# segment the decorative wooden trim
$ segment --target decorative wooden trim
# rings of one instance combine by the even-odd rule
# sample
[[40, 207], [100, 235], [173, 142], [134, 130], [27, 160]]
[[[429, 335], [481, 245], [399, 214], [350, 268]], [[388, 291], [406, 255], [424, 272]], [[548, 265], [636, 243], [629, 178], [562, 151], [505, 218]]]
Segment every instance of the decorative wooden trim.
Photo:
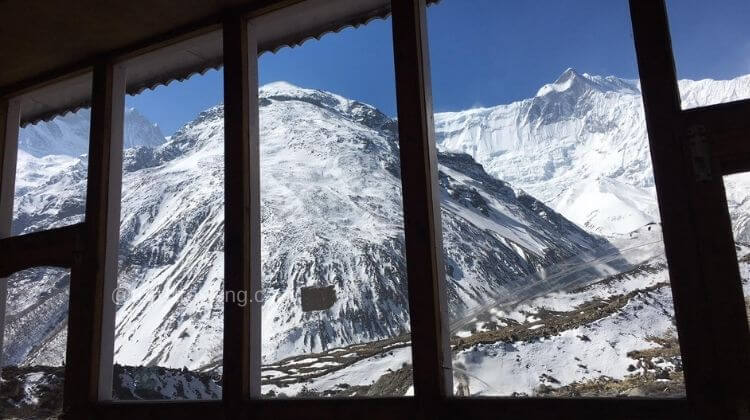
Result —
[[[750, 395], [744, 379], [750, 374], [748, 360], [750, 353], [747, 322], [731, 227], [722, 180], [719, 176], [706, 180], [697, 180], [686, 147], [684, 134], [689, 128], [682, 115], [664, 0], [629, 0], [655, 178], [674, 302], [675, 312], [684, 366], [688, 399], [697, 416], [703, 418], [739, 418], [750, 414]], [[716, 360], [732, 368], [716, 368]]]
[[435, 402], [452, 394], [452, 362], [448, 341], [444, 265], [442, 257], [442, 235], [436, 146], [434, 136], [431, 86], [424, 0], [405, 0], [392, 2], [393, 34], [403, 200], [412, 346], [412, 356], [415, 393], [422, 409], [434, 416]]
[[111, 398], [115, 304], [111, 301], [116, 281], [122, 165], [125, 72], [122, 67], [103, 60], [94, 67], [85, 228], [83, 238], [85, 249], [80, 258], [75, 259], [71, 272], [70, 295], [64, 400], [64, 413], [69, 418], [78, 418], [88, 411], [97, 400]]
[[[0, 100], [0, 240], [9, 237], [11, 233], [15, 184], [20, 114], [20, 104], [18, 100]], [[4, 279], [0, 278], [0, 375], [2, 371], [2, 351], [4, 340], [5, 317], [7, 296], [7, 283]], [[11, 274], [0, 269], [0, 277]], [[8, 256], [3, 255], [3, 260], [7, 262]], [[0, 248], [5, 250], [5, 245]]]
[[[386, 18], [390, 12], [390, 3], [386, 0], [336, 0], [341, 4], [328, 0], [258, 0], [238, 8], [232, 13], [249, 18], [259, 17], [263, 20], [261, 24], [269, 30], [260, 31], [265, 35], [273, 35], [277, 26], [291, 28], [279, 38], [262, 42], [259, 51], [276, 51], [282, 47], [299, 45], [308, 39], [314, 38], [319, 39], [327, 33], [340, 31], [348, 27], [357, 27], [378, 18]], [[221, 28], [222, 15], [217, 14], [181, 27], [169, 32], [129, 46], [109, 52], [109, 56], [114, 58], [116, 63], [133, 60], [160, 50], [172, 48], [181, 43], [188, 42]], [[52, 71], [11, 85], [0, 87], [0, 96], [19, 96], [52, 84], [57, 84], [89, 72], [96, 60], [87, 59], [56, 71]], [[127, 88], [127, 94], [136, 94], [147, 88], [152, 89], [175, 80], [182, 81], [197, 73], [202, 74], [211, 69], [218, 69], [222, 64], [221, 55], [210, 55], [194, 66], [181, 66], [169, 69], [165, 68], [163, 74], [131, 81]], [[79, 109], [91, 105], [85, 95], [76, 95], [67, 105], [46, 107], [42, 110], [28, 110], [28, 115], [22, 116], [22, 125], [34, 124], [41, 120], [46, 121], [67, 112], [75, 112]], [[279, 17], [286, 18], [293, 13], [299, 22], [293, 22], [288, 26], [273, 19]], [[332, 15], [329, 22], [323, 22], [319, 8], [327, 8]], [[272, 16], [277, 9], [283, 12]], [[429, 0], [430, 4], [440, 0]]]
[[[225, 14], [217, 13], [175, 28], [159, 35], [154, 36], [114, 50], [106, 51], [107, 57], [111, 57], [115, 63], [145, 54], [218, 28], [220, 27]], [[100, 57], [94, 56], [51, 71], [33, 75], [22, 81], [8, 85], [0, 86], [0, 98], [15, 97], [44, 86], [64, 80], [70, 77], [88, 72], [99, 62]], [[242, 7], [237, 8], [231, 13], [249, 18], [271, 12], [305, 0], [257, 0], [248, 2]]]
[[[227, 14], [223, 27], [224, 71], [225, 187], [225, 296], [235, 296], [239, 293], [246, 293], [249, 297], [258, 288], [260, 279], [259, 211], [258, 124], [257, 93], [257, 56], [256, 45], [246, 20], [238, 14]], [[243, 402], [260, 392], [260, 305], [256, 302], [246, 305], [240, 305], [230, 299], [225, 299], [224, 313], [223, 398], [227, 412], [239, 416]]]
[[[20, 127], [26, 127], [30, 121], [36, 122], [41, 121], [50, 121], [58, 116], [67, 112], [76, 112], [82, 108], [90, 106], [92, 77], [91, 71], [61, 80], [26, 93], [20, 97], [23, 101], [23, 105], [20, 120]], [[59, 112], [62, 106], [65, 112]]]
[[[6, 277], [16, 272], [37, 266], [51, 266], [68, 268], [72, 266], [76, 252], [80, 247], [81, 239], [85, 224], [77, 224], [69, 226], [17, 236], [0, 239], [0, 247], [3, 251], [3, 257], [0, 261], [0, 277]], [[5, 279], [0, 279], [3, 283]]]
[[258, 49], [260, 54], [267, 52], [275, 53], [286, 46], [291, 48], [299, 46], [312, 39], [320, 39], [328, 33], [337, 33], [348, 27], [358, 27], [366, 24], [375, 19], [385, 19], [390, 13], [390, 0], [305, 0], [288, 6], [275, 12], [263, 14], [253, 19], [254, 23], [258, 28]]

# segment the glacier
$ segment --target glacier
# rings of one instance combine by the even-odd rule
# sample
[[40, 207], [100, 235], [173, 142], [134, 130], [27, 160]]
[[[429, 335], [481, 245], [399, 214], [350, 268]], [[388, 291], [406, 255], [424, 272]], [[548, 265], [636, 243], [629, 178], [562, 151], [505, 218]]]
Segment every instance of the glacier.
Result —
[[[608, 76], [596, 76], [567, 69], [557, 80], [540, 88], [535, 97], [505, 105], [454, 112], [436, 113], [435, 118], [436, 141], [440, 150], [468, 153], [492, 175], [525, 190], [566, 217], [589, 231], [609, 236], [626, 234], [648, 223], [660, 221], [658, 209], [639, 81]], [[750, 75], [730, 80], [680, 80], [683, 109], [750, 97]], [[743, 233], [742, 239], [748, 241], [750, 237]]]

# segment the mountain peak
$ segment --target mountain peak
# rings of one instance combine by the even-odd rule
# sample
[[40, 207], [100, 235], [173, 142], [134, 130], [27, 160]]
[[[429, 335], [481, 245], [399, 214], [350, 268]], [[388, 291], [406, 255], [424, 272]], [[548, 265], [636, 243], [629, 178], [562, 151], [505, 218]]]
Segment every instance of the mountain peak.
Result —
[[310, 90], [306, 89], [293, 84], [286, 81], [274, 81], [260, 86], [259, 91], [260, 96], [271, 94], [298, 92], [302, 92]]
[[540, 88], [536, 95], [538, 97], [547, 95], [555, 92], [560, 93], [570, 91], [579, 92], [592, 86], [590, 78], [580, 74], [574, 68], [568, 68], [558, 77], [556, 81], [550, 84], [546, 84]]
[[318, 97], [324, 97], [329, 98], [329, 101], [343, 102], [347, 102], [347, 99], [333, 93], [316, 89], [304, 88], [285, 81], [275, 81], [264, 85], [259, 88], [259, 97], [262, 98], [278, 97], [295, 98]]
[[576, 79], [577, 78], [584, 77], [578, 73], [575, 69], [571, 68], [567, 68], [558, 78], [554, 83], [555, 84], [563, 84]]
[[555, 93], [569, 92], [573, 94], [582, 94], [592, 90], [603, 92], [613, 91], [627, 93], [640, 93], [637, 81], [623, 79], [613, 76], [603, 76], [591, 75], [587, 73], [578, 73], [574, 68], [567, 68], [557, 79], [554, 83], [546, 84], [539, 89], [536, 96], [540, 97]]
[[349, 99], [337, 94], [323, 90], [303, 88], [284, 81], [277, 81], [262, 86], [259, 90], [260, 107], [270, 105], [273, 101], [280, 102], [303, 102], [333, 112], [353, 121], [360, 123], [377, 130], [384, 130], [394, 134], [397, 130], [397, 125], [392, 119], [373, 106], [356, 100]]

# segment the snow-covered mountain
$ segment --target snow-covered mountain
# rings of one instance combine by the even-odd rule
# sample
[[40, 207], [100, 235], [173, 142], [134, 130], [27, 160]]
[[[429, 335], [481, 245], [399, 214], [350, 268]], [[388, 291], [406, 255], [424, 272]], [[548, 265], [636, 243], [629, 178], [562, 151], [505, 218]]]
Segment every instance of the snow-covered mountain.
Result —
[[[468, 153], [489, 173], [527, 191], [571, 220], [588, 230], [605, 234], [624, 234], [659, 219], [639, 81], [610, 77], [594, 76], [568, 69], [553, 83], [542, 86], [534, 97], [507, 105], [435, 114], [436, 137], [440, 150]], [[726, 81], [680, 81], [679, 85], [685, 108], [750, 97], [750, 75]]]
[[[519, 288], [557, 263], [563, 269], [613, 250], [611, 243], [596, 234], [628, 233], [658, 219], [639, 85], [635, 81], [579, 74], [569, 69], [555, 83], [542, 87], [535, 97], [508, 105], [436, 115], [444, 245], [450, 313], [454, 319]], [[263, 357], [266, 364], [290, 356], [403, 335], [409, 329], [397, 131], [397, 123], [373, 107], [326, 92], [305, 89], [280, 82], [264, 86], [260, 91], [263, 309]], [[124, 365], [150, 365], [207, 370], [220, 365], [223, 331], [223, 184], [223, 139], [223, 106], [210, 108], [165, 140], [149, 121], [132, 122], [134, 111], [126, 115], [126, 150], [124, 154], [119, 282], [133, 293], [118, 311], [114, 360]], [[40, 133], [36, 141], [21, 144], [14, 230], [19, 233], [81, 220], [84, 204], [86, 159], [72, 153], [64, 157], [55, 142], [56, 131], [42, 124], [25, 129]], [[5, 364], [59, 364], [64, 353], [68, 277], [63, 270], [37, 269], [16, 274], [10, 282]], [[680, 82], [685, 97], [710, 102], [727, 101], [750, 90], [750, 76], [728, 81]], [[302, 288], [332, 286], [337, 296], [331, 309], [304, 313], [301, 307]], [[727, 183], [731, 206], [739, 215], [748, 204], [743, 183]], [[86, 135], [80, 134], [77, 147], [85, 152]]]
[[[88, 153], [88, 139], [89, 134], [91, 114], [89, 109], [82, 109], [77, 112], [58, 117], [48, 122], [26, 126], [21, 129], [19, 135], [19, 148], [25, 152], [36, 157], [51, 155], [79, 156]], [[157, 125], [151, 122], [134, 108], [127, 108], [125, 112], [124, 147], [129, 148], [139, 146], [157, 146], [165, 141], [164, 137]]]
[[[275, 83], [261, 88], [261, 164], [264, 360], [271, 361], [291, 355], [396, 336], [408, 332], [407, 282], [403, 249], [403, 225], [396, 123], [373, 107], [329, 93], [299, 88], [285, 83]], [[118, 310], [115, 361], [128, 365], [153, 364], [196, 369], [216, 365], [221, 356], [223, 296], [223, 108], [218, 106], [204, 112], [158, 147], [140, 146], [125, 150], [124, 162], [119, 283], [132, 289], [132, 297]], [[469, 155], [440, 154], [440, 178], [450, 310], [455, 315], [515, 286], [514, 282], [544, 266], [609, 246], [608, 242], [583, 231], [531, 196], [489, 176]], [[85, 161], [68, 157], [62, 174], [43, 176], [30, 170], [25, 177], [33, 179], [16, 202], [29, 204], [18, 207], [17, 232], [27, 231], [23, 221], [34, 219], [36, 225], [59, 220], [60, 214], [40, 212], [30, 204], [47, 189], [56, 191], [57, 205], [80, 217], [85, 189]], [[8, 325], [8, 341], [21, 343], [7, 361], [18, 363], [52, 353], [54, 349], [30, 344], [60, 342], [46, 333], [65, 334], [42, 320], [46, 311], [35, 311], [48, 302], [42, 293], [39, 300], [26, 297], [13, 307], [14, 315]], [[302, 287], [334, 286], [337, 300], [329, 310], [303, 313], [299, 300]], [[17, 274], [18, 286], [28, 286], [40, 273]], [[19, 338], [32, 325], [47, 325], [24, 341]], [[43, 174], [49, 169], [37, 162], [53, 157], [29, 158]], [[51, 282], [65, 282], [64, 278], [45, 271]], [[12, 296], [22, 294], [12, 283]]]
[[[278, 83], [261, 88], [261, 184], [264, 279], [264, 331], [275, 332], [265, 340], [267, 355], [286, 354], [393, 336], [408, 331], [408, 312], [403, 244], [403, 226], [396, 124], [374, 108], [338, 96]], [[451, 310], [455, 312], [474, 304], [519, 274], [605, 244], [555, 214], [529, 196], [518, 194], [507, 185], [490, 177], [466, 155], [441, 155], [440, 169], [447, 262], [450, 278]], [[326, 312], [301, 313], [299, 306], [300, 287], [334, 285], [339, 300]], [[279, 321], [291, 316], [292, 329], [279, 328]]]
[[[43, 229], [67, 225], [82, 221], [82, 209], [85, 205], [85, 185], [81, 186], [86, 176], [89, 131], [90, 127], [90, 109], [82, 109], [74, 113], [69, 113], [47, 122], [26, 126], [19, 131], [19, 148], [17, 166], [15, 210], [13, 224], [13, 234], [27, 233]], [[155, 147], [166, 141], [157, 125], [152, 123], [132, 107], [125, 110], [124, 126], [124, 144], [126, 149], [142, 146]]]
[[[399, 166], [395, 122], [372, 107], [328, 93], [277, 83], [261, 88], [261, 168], [264, 360], [271, 361], [291, 355], [396, 336], [408, 332], [408, 321]], [[221, 307], [223, 195], [222, 186], [223, 115], [221, 106], [207, 111], [173, 135], [168, 143], [156, 149], [139, 148], [126, 154], [123, 202], [122, 240], [123, 248], [122, 278], [135, 291], [118, 318], [117, 360], [124, 364], [154, 363], [195, 368], [214, 364], [221, 353]], [[452, 311], [458, 312], [479, 302], [519, 275], [606, 244], [558, 216], [537, 201], [486, 175], [467, 155], [443, 155], [441, 171]], [[303, 312], [300, 304], [302, 287], [334, 286], [338, 301], [327, 311]]]

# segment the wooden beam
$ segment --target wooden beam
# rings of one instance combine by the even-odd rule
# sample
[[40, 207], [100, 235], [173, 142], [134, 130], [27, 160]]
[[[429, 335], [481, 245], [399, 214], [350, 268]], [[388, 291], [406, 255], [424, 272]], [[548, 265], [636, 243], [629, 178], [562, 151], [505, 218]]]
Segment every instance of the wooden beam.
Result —
[[629, 397], [607, 398], [576, 397], [570, 398], [453, 398], [446, 401], [438, 418], [449, 419], [463, 418], [468, 419], [494, 419], [498, 418], [519, 419], [579, 419], [606, 420], [626, 419], [630, 420], [677, 419], [695, 418], [690, 415], [686, 399], [636, 398]]
[[700, 127], [705, 134], [711, 153], [715, 159], [715, 165], [712, 169], [716, 176], [726, 175], [736, 173], [750, 171], [750, 100], [744, 100], [685, 110], [681, 113], [682, 127]]
[[318, 419], [322, 420], [337, 419], [368, 419], [411, 420], [416, 418], [417, 408], [416, 401], [412, 398], [383, 398], [371, 399], [367, 398], [319, 399], [282, 399], [277, 398], [251, 401], [246, 410], [256, 418], [264, 419], [269, 418], [280, 419]]
[[[254, 299], [254, 293], [261, 290], [260, 248], [259, 131], [257, 60], [257, 44], [246, 19], [237, 14], [228, 14], [223, 26], [224, 71], [225, 187], [225, 296], [236, 296], [242, 292]], [[260, 359], [261, 345], [260, 338], [261, 302], [252, 302], [247, 305], [241, 305], [235, 300], [225, 299], [224, 315], [223, 398], [227, 412], [235, 416], [241, 411], [243, 401], [260, 396]]]
[[447, 335], [447, 321], [444, 266], [442, 256], [442, 239], [437, 157], [434, 135], [432, 102], [424, 0], [403, 0], [392, 3], [393, 38], [396, 80], [401, 172], [404, 210], [405, 234], [409, 297], [415, 396], [420, 402], [420, 407], [427, 416], [434, 415], [435, 402], [452, 394], [451, 358]]
[[[416, 419], [417, 405], [415, 399], [405, 398], [363, 399], [274, 399], [252, 400], [243, 403], [246, 415], [242, 417], [229, 416], [221, 403], [209, 401], [113, 402], [97, 404], [91, 418], [155, 420], [168, 419], [271, 418], [275, 420], [322, 419]], [[455, 398], [436, 403], [440, 408], [434, 419], [454, 419], [458, 418], [475, 419], [519, 418], [528, 419], [590, 419], [625, 420], [644, 419], [680, 420], [692, 417], [686, 399], [610, 398]]]
[[130, 420], [154, 420], [177, 419], [183, 420], [198, 419], [235, 419], [239, 417], [228, 417], [225, 412], [223, 404], [219, 401], [202, 401], [176, 400], [174, 401], [130, 401], [102, 402], [92, 406], [87, 419]]
[[3, 252], [0, 262], [0, 277], [4, 277], [25, 269], [42, 266], [51, 266], [68, 268], [72, 266], [76, 252], [80, 247], [84, 224], [77, 224], [28, 234], [0, 239], [0, 248]]
[[691, 120], [697, 123], [713, 125], [719, 124], [723, 124], [733, 128], [748, 127], [750, 123], [747, 118], [750, 111], [750, 99], [740, 100], [684, 110], [681, 113], [686, 120]]
[[112, 297], [116, 281], [122, 163], [125, 78], [124, 69], [108, 60], [103, 60], [94, 67], [92, 94], [92, 101], [85, 225], [83, 237], [85, 248], [82, 256], [74, 262], [71, 272], [70, 295], [64, 400], [64, 412], [70, 418], [81, 416], [98, 400], [111, 398], [112, 375], [112, 356], [114, 333], [114, 305]]
[[[20, 104], [18, 100], [7, 100], [0, 100], [0, 239], [9, 237], [11, 233], [15, 187], [15, 182], [20, 116]], [[7, 295], [7, 281], [0, 279], [0, 374], [3, 365], [2, 354], [4, 339], [5, 318]], [[4, 264], [11, 257], [4, 255], [0, 255]], [[0, 269], [0, 277], [10, 274], [3, 274]], [[6, 247], [0, 247], [4, 251]]]
[[[702, 418], [739, 418], [750, 414], [750, 398], [746, 383], [750, 353], [747, 322], [731, 227], [722, 180], [719, 176], [700, 181], [694, 172], [685, 136], [689, 129], [682, 119], [665, 4], [663, 0], [629, 0], [652, 158], [671, 284], [673, 290], [675, 314], [684, 366], [688, 399], [696, 416]], [[719, 359], [722, 366], [715, 366]]]

